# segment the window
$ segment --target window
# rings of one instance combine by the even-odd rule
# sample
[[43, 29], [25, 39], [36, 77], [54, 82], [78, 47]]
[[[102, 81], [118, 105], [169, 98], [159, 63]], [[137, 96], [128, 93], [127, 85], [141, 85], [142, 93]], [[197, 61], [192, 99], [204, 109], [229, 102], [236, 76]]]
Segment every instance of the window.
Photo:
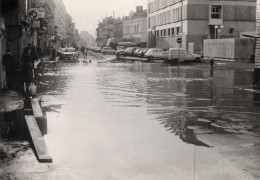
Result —
[[170, 29], [173, 31], [171, 32], [173, 37], [174, 33], [174, 28]]
[[157, 32], [157, 37], [161, 36], [160, 35], [159, 30], [155, 31]]
[[218, 19], [222, 18], [221, 17], [221, 6], [217, 5], [212, 5], [211, 8], [211, 18]]
[[171, 34], [171, 29], [168, 29], [168, 36], [172, 35]]
[[180, 27], [177, 27], [176, 32], [177, 30], [176, 34], [178, 35], [180, 31]]
[[164, 29], [164, 35], [166, 38], [166, 29]]
[[163, 37], [163, 30], [161, 30], [161, 37]]

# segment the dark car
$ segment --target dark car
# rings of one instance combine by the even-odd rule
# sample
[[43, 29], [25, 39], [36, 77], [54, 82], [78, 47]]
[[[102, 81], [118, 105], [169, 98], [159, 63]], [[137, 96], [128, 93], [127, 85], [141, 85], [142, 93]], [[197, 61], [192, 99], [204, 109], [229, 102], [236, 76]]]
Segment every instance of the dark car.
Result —
[[141, 57], [143, 58], [145, 53], [150, 49], [148, 48], [144, 48], [141, 53]]
[[138, 47], [130, 47], [126, 49], [125, 48], [124, 55], [127, 56], [133, 56], [135, 51]]
[[137, 48], [134, 53], [134, 56], [139, 57], [141, 57], [141, 53], [143, 49], [144, 48]]

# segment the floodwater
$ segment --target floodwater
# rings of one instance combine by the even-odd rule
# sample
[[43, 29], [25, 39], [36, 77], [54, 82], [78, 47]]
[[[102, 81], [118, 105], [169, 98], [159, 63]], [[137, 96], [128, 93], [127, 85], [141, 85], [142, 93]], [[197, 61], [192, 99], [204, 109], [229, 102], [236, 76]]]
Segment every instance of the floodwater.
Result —
[[171, 179], [182, 180], [230, 180], [259, 179], [259, 148], [260, 114], [259, 110], [260, 100], [259, 92], [252, 85], [253, 72], [251, 66], [247, 68], [243, 65], [228, 65], [224, 63], [217, 64], [215, 69], [211, 70], [208, 64], [203, 63], [199, 64], [181, 65], [180, 70], [175, 66], [169, 66], [159, 63], [123, 62], [116, 62], [92, 60], [92, 63], [59, 63], [55, 69], [47, 68], [38, 73], [40, 98], [48, 120], [48, 134], [44, 136], [46, 143], [53, 158], [53, 164], [42, 164], [38, 163], [27, 141], [3, 140], [2, 147], [14, 151], [13, 154], [1, 159], [2, 167], [0, 171], [3, 179], [52, 179], [129, 180], [167, 180]]

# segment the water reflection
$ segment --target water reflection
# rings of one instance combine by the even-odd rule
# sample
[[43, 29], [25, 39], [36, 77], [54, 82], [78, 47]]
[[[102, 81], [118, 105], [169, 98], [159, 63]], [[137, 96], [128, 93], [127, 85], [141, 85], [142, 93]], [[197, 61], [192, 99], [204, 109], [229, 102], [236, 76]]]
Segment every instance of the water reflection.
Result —
[[[4, 168], [22, 171], [24, 166], [30, 170], [27, 176], [29, 180], [36, 173], [34, 167], [43, 171], [35, 179], [47, 178], [54, 179], [58, 177], [73, 179], [111, 179], [189, 179], [193, 178], [198, 179], [246, 179], [242, 172], [228, 162], [213, 149], [212, 143], [216, 142], [215, 138], [225, 139], [227, 134], [232, 139], [234, 134], [250, 134], [259, 132], [259, 111], [249, 99], [253, 99], [253, 93], [247, 90], [251, 88], [249, 78], [240, 85], [237, 79], [241, 76], [250, 76], [250, 73], [233, 69], [209, 69], [208, 65], [200, 64], [182, 66], [179, 71], [177, 67], [153, 63], [98, 63], [94, 62], [90, 64], [77, 64], [63, 63], [59, 64], [53, 69], [48, 67], [39, 73], [40, 97], [42, 101], [42, 106], [48, 118], [48, 134], [44, 137], [54, 160], [54, 166], [45, 166], [37, 164], [33, 167], [29, 167], [19, 159]], [[24, 153], [24, 161], [34, 164], [33, 160], [27, 157], [29, 153]], [[232, 151], [236, 150], [227, 143], [221, 143]]]

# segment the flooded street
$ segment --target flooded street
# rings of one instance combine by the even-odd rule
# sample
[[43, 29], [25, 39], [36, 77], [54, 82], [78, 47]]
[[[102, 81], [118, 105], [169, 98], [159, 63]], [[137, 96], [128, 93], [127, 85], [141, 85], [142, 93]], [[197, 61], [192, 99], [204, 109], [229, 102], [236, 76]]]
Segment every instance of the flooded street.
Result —
[[208, 63], [198, 63], [181, 66], [179, 71], [177, 66], [169, 66], [162, 63], [118, 62], [92, 59], [92, 63], [58, 63], [55, 68], [46, 68], [37, 74], [39, 82], [39, 93], [38, 98], [42, 100], [42, 106], [47, 115], [48, 123], [48, 134], [44, 136], [45, 141], [53, 158], [53, 164], [39, 164], [27, 140], [13, 140], [3, 139], [2, 148], [13, 149], [11, 153], [1, 160], [2, 167], [0, 171], [3, 179], [17, 179], [21, 180], [36, 179], [76, 179], [119, 180], [123, 179], [140, 180], [167, 180], [171, 179], [184, 180], [201, 180], [260, 179], [260, 161], [259, 157], [260, 149], [260, 92], [252, 87], [253, 72], [250, 64], [246, 64], [219, 62], [214, 70], [210, 70]]

